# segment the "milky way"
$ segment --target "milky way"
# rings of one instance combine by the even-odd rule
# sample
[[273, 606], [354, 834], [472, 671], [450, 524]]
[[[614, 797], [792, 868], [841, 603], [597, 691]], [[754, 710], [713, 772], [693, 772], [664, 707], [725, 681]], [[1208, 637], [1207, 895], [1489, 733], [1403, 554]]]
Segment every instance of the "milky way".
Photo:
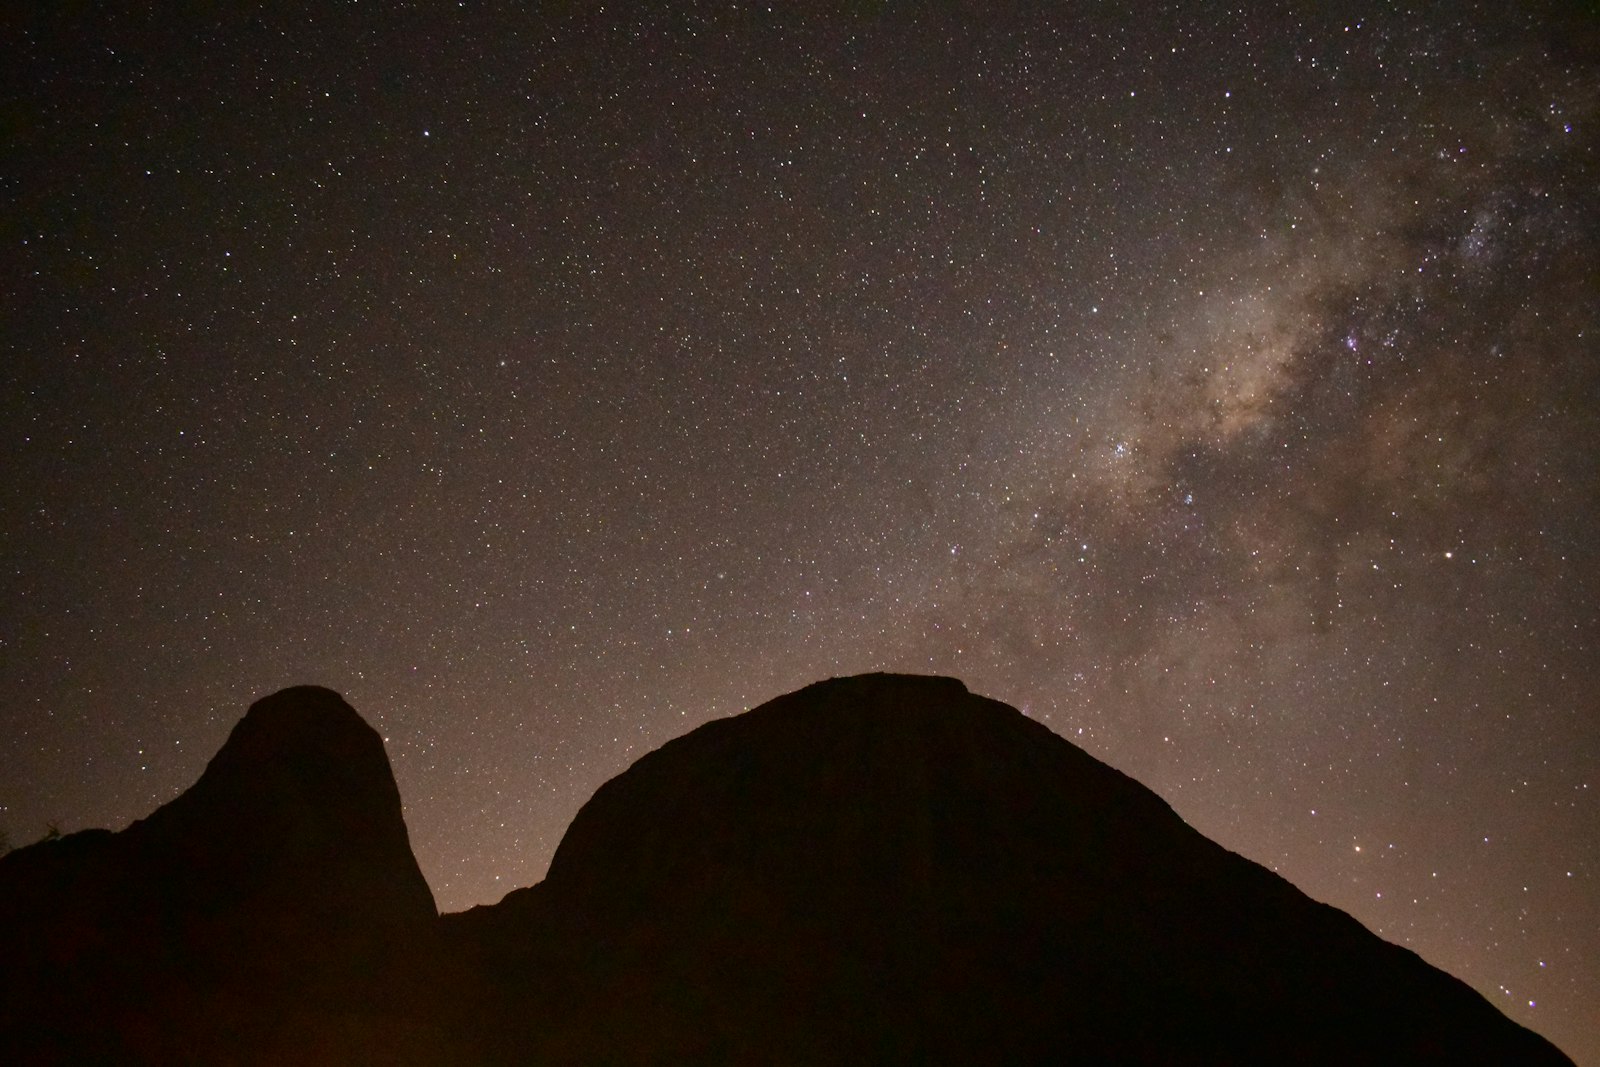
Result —
[[728, 5], [657, 15], [451, 7], [380, 16], [353, 8], [183, 19], [41, 11], [9, 18], [3, 408], [0, 825], [15, 846], [58, 827], [124, 826], [190, 785], [250, 700], [291, 682], [335, 687], [386, 735], [419, 859], [442, 908], [461, 909], [539, 879], [568, 821], [595, 787], [668, 738], [824, 676], [884, 668], [947, 673], [1026, 712], [1157, 790], [1194, 826], [1456, 974], [1584, 1062], [1600, 1063], [1600, 608], [1600, 162], [1600, 73], [1594, 16], [1518, 5], [1278, 7], [1180, 4], [988, 15], [939, 8], [807, 14]]

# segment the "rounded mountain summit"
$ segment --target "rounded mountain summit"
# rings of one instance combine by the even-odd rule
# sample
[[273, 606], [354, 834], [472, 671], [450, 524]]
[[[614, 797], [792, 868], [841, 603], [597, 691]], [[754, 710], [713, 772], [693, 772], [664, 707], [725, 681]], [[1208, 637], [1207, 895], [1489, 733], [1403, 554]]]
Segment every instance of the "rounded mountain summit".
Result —
[[602, 787], [575, 818], [541, 884], [445, 922], [495, 994], [481, 1005], [488, 1061], [672, 1063], [1566, 1063], [1545, 1040], [1510, 1021], [1467, 986], [1190, 828], [1155, 794], [1005, 704], [973, 695], [952, 678], [875, 674], [822, 682], [669, 742]]

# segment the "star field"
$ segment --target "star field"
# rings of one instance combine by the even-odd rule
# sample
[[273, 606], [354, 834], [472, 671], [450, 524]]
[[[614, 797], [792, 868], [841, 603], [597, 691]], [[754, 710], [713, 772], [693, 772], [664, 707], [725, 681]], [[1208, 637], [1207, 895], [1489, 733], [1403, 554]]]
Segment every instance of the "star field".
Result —
[[251, 700], [295, 682], [336, 688], [386, 737], [418, 858], [442, 910], [460, 910], [539, 880], [569, 820], [598, 785], [673, 736], [826, 676], [882, 669], [944, 673], [1015, 706], [1156, 790], [1195, 827], [1457, 976], [1583, 1063], [1600, 1058], [1600, 399], [1600, 54], [1595, 17], [1553, 5], [1175, 4], [982, 11], [957, 5], [681, 5], [670, 14], [563, 4], [539, 14], [476, 4], [149, 15], [41, 7], [7, 15], [4, 356], [0, 361], [0, 827], [14, 846], [59, 828], [122, 827], [192, 784]]

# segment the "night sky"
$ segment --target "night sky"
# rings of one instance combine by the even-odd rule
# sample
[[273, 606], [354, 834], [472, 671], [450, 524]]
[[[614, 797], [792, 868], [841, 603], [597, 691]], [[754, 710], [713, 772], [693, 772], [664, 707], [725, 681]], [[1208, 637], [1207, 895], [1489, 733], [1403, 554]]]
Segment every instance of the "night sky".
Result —
[[1594, 15], [1507, 4], [1193, 4], [1116, 5], [691, 5], [673, 15], [560, 3], [540, 15], [479, 5], [272, 5], [270, 15], [186, 5], [152, 16], [99, 5], [22, 4], [5, 12], [0, 504], [0, 826], [17, 845], [59, 828], [123, 827], [192, 784], [251, 700], [293, 682], [335, 687], [386, 737], [419, 861], [443, 910], [460, 910], [540, 879], [568, 821], [598, 785], [676, 734], [827, 676], [879, 669], [944, 673], [1017, 707], [1159, 792], [1192, 825], [1460, 977], [1582, 1061], [1600, 1063], [1600, 58]]

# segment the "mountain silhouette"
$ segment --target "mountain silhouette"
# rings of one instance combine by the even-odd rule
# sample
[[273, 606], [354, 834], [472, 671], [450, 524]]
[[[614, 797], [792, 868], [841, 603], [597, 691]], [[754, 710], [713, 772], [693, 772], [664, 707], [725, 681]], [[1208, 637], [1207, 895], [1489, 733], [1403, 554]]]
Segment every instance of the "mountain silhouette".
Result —
[[1509, 1020], [1470, 988], [1186, 826], [1158, 796], [1016, 711], [944, 677], [869, 675], [822, 682], [672, 740], [602, 787], [575, 818], [542, 882], [488, 906], [438, 918], [411, 856], [381, 741], [330, 691], [292, 689], [256, 704], [194, 788], [122, 834], [82, 833], [0, 857], [0, 933], [22, 949], [0, 961], [4, 988], [24, 990], [0, 1003], [0, 1058], [6, 1062], [550, 1064], [1095, 1063], [1570, 1063], [1553, 1045]]

